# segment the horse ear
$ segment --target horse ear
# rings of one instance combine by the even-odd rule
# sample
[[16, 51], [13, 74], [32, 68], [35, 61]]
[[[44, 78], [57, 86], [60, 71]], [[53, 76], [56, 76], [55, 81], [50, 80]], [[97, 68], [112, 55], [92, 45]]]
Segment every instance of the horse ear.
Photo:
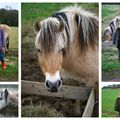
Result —
[[39, 31], [41, 27], [39, 19], [38, 21], [35, 21], [33, 25], [33, 28], [36, 35]]
[[59, 31], [62, 32], [64, 30], [65, 26], [63, 22], [64, 21], [60, 21]]

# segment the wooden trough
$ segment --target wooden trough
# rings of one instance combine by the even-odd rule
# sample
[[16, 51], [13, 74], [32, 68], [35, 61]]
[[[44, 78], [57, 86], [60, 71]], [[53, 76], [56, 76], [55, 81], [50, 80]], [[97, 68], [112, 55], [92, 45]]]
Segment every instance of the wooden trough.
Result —
[[66, 85], [62, 85], [62, 86], [61, 90], [57, 93], [51, 93], [48, 91], [46, 89], [44, 85], [44, 83], [36, 82], [34, 82], [22, 80], [22, 94], [31, 94], [40, 95], [54, 97], [69, 99], [73, 99], [77, 101], [79, 101], [77, 100], [83, 101], [87, 100], [87, 103], [84, 111], [82, 117], [91, 117], [91, 116], [93, 112], [95, 100], [94, 95], [94, 90], [89, 88], [84, 87], [70, 86]]

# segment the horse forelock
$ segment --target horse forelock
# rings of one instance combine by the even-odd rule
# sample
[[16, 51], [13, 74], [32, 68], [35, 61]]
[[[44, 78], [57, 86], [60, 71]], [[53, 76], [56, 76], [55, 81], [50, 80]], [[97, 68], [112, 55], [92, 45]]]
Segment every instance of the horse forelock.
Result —
[[59, 21], [58, 21], [54, 18], [47, 18], [49, 19], [45, 19], [45, 20], [41, 22], [41, 28], [38, 34], [37, 39], [37, 44], [36, 42], [37, 46], [40, 44], [44, 50], [45, 51], [49, 52], [53, 50], [54, 48], [54, 46], [57, 40], [57, 37], [59, 37]]
[[[98, 19], [93, 13], [86, 11], [78, 7], [69, 7], [67, 8], [62, 10], [57, 12], [58, 13], [53, 14], [53, 16], [46, 19], [42, 22], [41, 29], [39, 32], [39, 37], [36, 38], [38, 38], [37, 43], [40, 43], [43, 48], [48, 51], [50, 51], [54, 49], [53, 45], [54, 46], [56, 42], [56, 38], [59, 37], [59, 22], [61, 21], [64, 23], [65, 27], [64, 33], [63, 31], [62, 34], [64, 37], [66, 44], [66, 48], [70, 48], [69, 47], [71, 43], [72, 39], [76, 39], [79, 43], [80, 52], [81, 51], [83, 52], [90, 48], [96, 48], [98, 41], [98, 35], [99, 27], [98, 29], [99, 24]], [[74, 32], [76, 28], [74, 27], [77, 27], [78, 34]], [[70, 19], [73, 18], [73, 15], [75, 19]], [[73, 26], [75, 25], [75, 22], [77, 26]], [[75, 33], [74, 35], [72, 34]], [[75, 37], [77, 38], [72, 38]], [[78, 39], [77, 37], [78, 35]]]

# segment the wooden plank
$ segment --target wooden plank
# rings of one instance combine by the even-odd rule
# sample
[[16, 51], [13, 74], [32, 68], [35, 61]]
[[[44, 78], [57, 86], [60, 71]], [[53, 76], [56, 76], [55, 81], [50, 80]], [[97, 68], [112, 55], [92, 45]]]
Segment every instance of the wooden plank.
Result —
[[90, 92], [90, 89], [85, 87], [78, 87], [72, 86], [62, 85], [62, 87], [59, 92], [55, 93], [51, 93], [48, 91], [46, 89], [44, 85], [44, 83], [36, 82], [26, 81], [22, 80], [22, 94], [33, 94], [47, 96], [62, 98], [73, 99], [83, 100], [87, 100]]
[[83, 117], [91, 117], [94, 107], [94, 99], [95, 101], [94, 94], [94, 89], [92, 89], [92, 90], [89, 97], [86, 107], [82, 116]]

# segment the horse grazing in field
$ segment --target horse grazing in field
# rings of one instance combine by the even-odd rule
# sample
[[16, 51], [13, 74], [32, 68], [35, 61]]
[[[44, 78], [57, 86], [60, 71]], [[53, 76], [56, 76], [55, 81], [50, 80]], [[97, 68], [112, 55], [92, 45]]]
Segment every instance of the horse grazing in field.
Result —
[[39, 63], [45, 76], [45, 85], [48, 90], [52, 92], [57, 92], [61, 86], [62, 82], [61, 78], [64, 79], [71, 79], [79, 81], [84, 83], [88, 86], [94, 86], [94, 85], [98, 80], [98, 53], [99, 55], [98, 48], [98, 32], [99, 30], [98, 23], [99, 25], [98, 18], [92, 13], [84, 10], [80, 8], [75, 6], [71, 6], [61, 10], [55, 13], [50, 17], [41, 21], [37, 20], [34, 24], [34, 30], [36, 34], [36, 37], [35, 46], [38, 53]]
[[9, 44], [10, 34], [11, 30], [9, 26], [4, 24], [0, 24], [0, 29], [1, 27], [4, 31], [5, 37], [5, 52], [7, 53], [9, 50]]

